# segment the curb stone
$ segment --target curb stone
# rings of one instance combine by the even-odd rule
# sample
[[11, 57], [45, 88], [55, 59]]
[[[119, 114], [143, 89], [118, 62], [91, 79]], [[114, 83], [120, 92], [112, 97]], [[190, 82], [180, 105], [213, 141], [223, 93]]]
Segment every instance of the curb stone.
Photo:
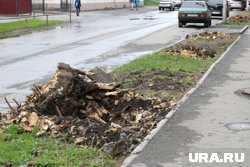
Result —
[[243, 34], [248, 28], [247, 24], [246, 26], [245, 26], [240, 30], [239, 34]]
[[[123, 162], [120, 167], [126, 167], [131, 164], [132, 161], [138, 156], [137, 154], [142, 151], [145, 147], [153, 138], [159, 131], [168, 121], [175, 113], [183, 103], [187, 100], [190, 95], [194, 93], [195, 89], [196, 91], [208, 76], [215, 66], [217, 64], [222, 60], [229, 51], [240, 38], [241, 37], [239, 34], [239, 36], [227, 49], [210, 67], [203, 76], [191, 90], [186, 93], [181, 100], [177, 103], [176, 107], [171, 110], [165, 117], [165, 118], [158, 123], [156, 128], [151, 131], [143, 140], [142, 143], [137, 146], [132, 152]], [[245, 26], [240, 32], [240, 34], [244, 33], [248, 27], [249, 26]], [[170, 45], [166, 47], [173, 46], [171, 45]], [[181, 39], [180, 41], [182, 41]], [[160, 48], [159, 50], [161, 50]]]

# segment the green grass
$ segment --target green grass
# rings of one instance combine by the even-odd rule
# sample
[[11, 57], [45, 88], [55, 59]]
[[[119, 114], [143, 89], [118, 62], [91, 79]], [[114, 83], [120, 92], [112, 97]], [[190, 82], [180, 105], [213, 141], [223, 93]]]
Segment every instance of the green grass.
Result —
[[144, 6], [158, 6], [159, 4], [160, 3], [154, 0], [145, 0], [144, 2]]
[[154, 69], [163, 70], [167, 69], [173, 72], [183, 71], [190, 72], [200, 71], [206, 69], [211, 65], [212, 61], [211, 59], [206, 60], [202, 59], [196, 59], [188, 57], [181, 56], [177, 56], [169, 55], [158, 52], [150, 55], [147, 55], [137, 59], [114, 70], [114, 73], [125, 73], [137, 71], [143, 71], [145, 72], [150, 71]]
[[[7, 32], [20, 29], [28, 28], [32, 28], [44, 26], [46, 25], [46, 20], [32, 19], [28, 19], [26, 23], [26, 20], [15, 21], [13, 22], [4, 23], [0, 23], [0, 32]], [[61, 21], [49, 20], [48, 23], [48, 25], [53, 25], [62, 23]]]
[[52, 139], [45, 137], [40, 138], [36, 137], [36, 129], [31, 133], [23, 133], [18, 125], [10, 125], [4, 132], [0, 133], [0, 165], [2, 164], [11, 163], [15, 165], [23, 165], [30, 161], [34, 161], [37, 166], [65, 166], [76, 167], [84, 164], [91, 167], [98, 167], [111, 166], [114, 161], [111, 156], [101, 154], [97, 149], [91, 148], [79, 148], [72, 144], [67, 144], [57, 141], [59, 140]]

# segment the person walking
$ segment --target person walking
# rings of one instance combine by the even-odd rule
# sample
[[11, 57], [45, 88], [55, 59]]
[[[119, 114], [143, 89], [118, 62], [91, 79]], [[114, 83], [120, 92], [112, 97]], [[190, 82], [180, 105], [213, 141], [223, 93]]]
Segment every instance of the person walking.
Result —
[[135, 0], [136, 11], [137, 9], [138, 11], [138, 8], [140, 4], [140, 0]]
[[81, 0], [75, 0], [75, 1], [76, 15], [79, 16], [81, 4]]
[[134, 0], [130, 0], [130, 9], [133, 10], [134, 5], [135, 1]]

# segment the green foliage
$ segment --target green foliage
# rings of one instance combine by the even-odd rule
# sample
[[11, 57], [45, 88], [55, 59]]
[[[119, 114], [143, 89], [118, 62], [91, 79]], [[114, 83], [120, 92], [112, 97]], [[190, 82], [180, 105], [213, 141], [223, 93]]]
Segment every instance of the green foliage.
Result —
[[158, 6], [159, 4], [159, 2], [155, 0], [145, 0], [144, 2], [144, 6]]
[[[4, 23], [0, 23], [0, 32], [7, 32], [19, 29], [30, 28], [39, 27], [47, 25], [46, 20], [32, 19], [28, 19], [26, 23], [26, 20], [21, 20], [12, 22]], [[48, 23], [48, 25], [53, 25], [62, 23], [61, 21], [49, 20]]]
[[103, 155], [96, 149], [87, 147], [83, 148], [79, 148], [72, 144], [66, 144], [54, 139], [51, 139], [47, 137], [40, 138], [36, 137], [36, 129], [31, 133], [25, 133], [20, 129], [18, 125], [10, 125], [4, 132], [0, 133], [0, 164], [12, 163], [16, 165], [22, 165], [26, 163], [31, 160], [35, 162], [37, 166], [72, 166], [70, 167], [79, 166], [83, 164], [93, 167], [98, 167], [111, 166], [114, 161], [112, 157], [107, 155]]

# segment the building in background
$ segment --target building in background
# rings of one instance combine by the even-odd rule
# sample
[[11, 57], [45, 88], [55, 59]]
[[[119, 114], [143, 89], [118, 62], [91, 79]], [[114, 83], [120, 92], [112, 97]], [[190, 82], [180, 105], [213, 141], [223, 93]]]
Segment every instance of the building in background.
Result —
[[32, 5], [31, 1], [33, 0], [0, 0], [0, 14], [5, 15], [17, 15], [22, 14], [31, 13], [32, 9]]
[[[129, 0], [81, 0], [82, 5], [81, 10], [96, 10], [105, 9], [124, 8], [128, 8], [130, 4], [129, 5]], [[32, 7], [34, 10], [41, 9], [43, 8], [43, 4], [46, 11], [47, 10], [52, 10], [69, 11], [70, 9], [70, 2], [72, 5], [72, 10], [74, 10], [74, 0], [32, 0]], [[141, 5], [143, 5], [145, 1], [141, 0]]]

